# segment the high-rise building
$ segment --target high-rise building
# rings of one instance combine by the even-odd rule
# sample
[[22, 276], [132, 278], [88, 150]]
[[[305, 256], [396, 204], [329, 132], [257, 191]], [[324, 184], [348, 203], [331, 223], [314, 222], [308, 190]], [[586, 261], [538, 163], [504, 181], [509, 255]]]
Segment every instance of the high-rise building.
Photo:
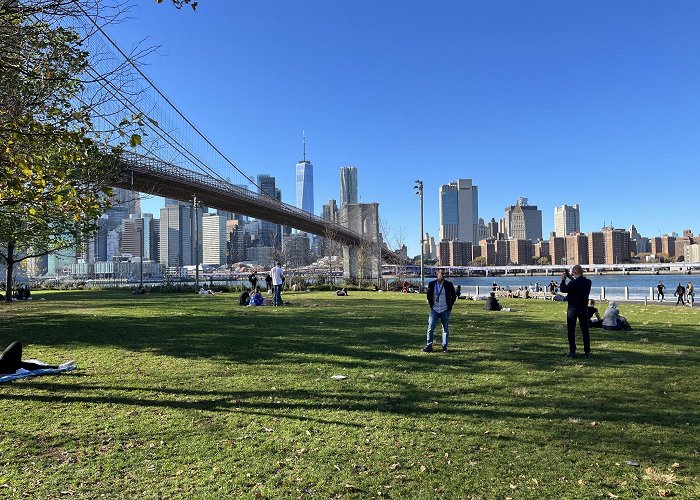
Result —
[[314, 213], [314, 201], [313, 178], [313, 165], [306, 158], [306, 145], [304, 140], [304, 146], [303, 159], [296, 164], [296, 207], [312, 214]]
[[550, 237], [549, 244], [549, 248], [551, 263], [553, 265], [566, 265], [566, 245], [565, 238], [556, 236], [553, 232]]
[[478, 228], [478, 187], [472, 184], [472, 179], [459, 179], [451, 183], [440, 186], [439, 191], [440, 215], [439, 237], [440, 241], [447, 240], [456, 240], [466, 242], [477, 242]]
[[670, 257], [675, 257], [676, 255], [675, 251], [676, 247], [675, 245], [676, 237], [669, 235], [665, 235], [661, 237], [661, 247], [662, 253], [666, 254]]
[[533, 243], [531, 240], [517, 239], [508, 239], [509, 251], [509, 262], [518, 265], [528, 265], [532, 264], [533, 256]]
[[[259, 245], [281, 248], [282, 236], [282, 226], [277, 224], [265, 221], [260, 221]], [[281, 191], [276, 187], [275, 178], [267, 174], [260, 174], [257, 178], [257, 182], [261, 194], [265, 194], [275, 200], [281, 201]]]
[[425, 259], [432, 260], [437, 258], [436, 246], [434, 238], [427, 233], [426, 232], [425, 237], [423, 244], [423, 252]]
[[226, 263], [227, 238], [226, 225], [226, 219], [222, 216], [211, 214], [204, 214], [201, 219], [202, 233], [202, 263], [206, 265], [220, 266]]
[[137, 214], [131, 214], [129, 218], [124, 220], [122, 225], [120, 249], [122, 255], [129, 255], [147, 260], [157, 260], [157, 250], [158, 244], [154, 240], [157, 236], [157, 232], [155, 226], [158, 221], [153, 219], [153, 215], [149, 213], [143, 213], [140, 218]]
[[487, 224], [486, 226], [483, 218], [479, 218], [478, 221], [477, 228], [476, 241], [479, 241], [488, 237], [489, 237]]
[[194, 264], [193, 251], [192, 222], [192, 210], [190, 206], [186, 205], [172, 205], [161, 208], [160, 213], [160, 262], [169, 267], [180, 267]]
[[465, 242], [454, 240], [448, 241], [441, 241], [439, 246], [440, 252], [439, 260], [441, 266], [468, 266], [472, 260], [472, 242]]
[[604, 227], [602, 231], [605, 243], [605, 264], [616, 264], [629, 262], [630, 256], [630, 243], [629, 232], [623, 229], [616, 229], [612, 227]]
[[554, 212], [554, 224], [556, 236], [563, 237], [570, 234], [580, 233], [580, 218], [579, 205], [575, 204], [571, 206], [565, 204], [559, 207], [555, 207]]
[[551, 260], [550, 249], [549, 251], [550, 242], [545, 240], [546, 241], [541, 241], [534, 244], [533, 249], [533, 259], [537, 260], [543, 257], [546, 257]]
[[357, 168], [352, 166], [345, 167], [340, 167], [340, 207], [349, 203], [358, 203], [358, 185]]
[[245, 224], [239, 220], [234, 219], [226, 221], [226, 230], [228, 235], [227, 250], [227, 265], [231, 266], [236, 263], [243, 261], [246, 257], [246, 241]]
[[588, 260], [589, 264], [601, 264], [605, 263], [605, 235], [601, 232], [590, 232], [588, 235], [588, 244], [589, 258]]
[[492, 218], [487, 224], [487, 234], [485, 238], [479, 238], [482, 239], [489, 238], [500, 239], [499, 222], [494, 219], [496, 218]]
[[322, 217], [324, 219], [338, 224], [339, 218], [339, 209], [337, 204], [334, 199], [330, 199], [328, 203], [323, 205], [322, 210], [323, 208]]
[[579, 233], [574, 234], [568, 234], [565, 236], [566, 244], [566, 264], [570, 266], [578, 264], [581, 265], [585, 265], [589, 264], [589, 254], [588, 239], [586, 235]]
[[542, 239], [542, 213], [536, 206], [528, 204], [528, 198], [517, 198], [516, 204], [505, 208], [504, 224], [506, 229], [506, 237], [510, 239], [528, 239], [534, 242]]

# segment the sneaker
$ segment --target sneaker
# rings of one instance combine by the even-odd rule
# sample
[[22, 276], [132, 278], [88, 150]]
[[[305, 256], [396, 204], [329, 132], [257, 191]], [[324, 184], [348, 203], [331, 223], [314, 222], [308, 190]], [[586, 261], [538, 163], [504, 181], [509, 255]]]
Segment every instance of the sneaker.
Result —
[[447, 353], [448, 351], [447, 345], [443, 345], [442, 347], [442, 351], [443, 353]]
[[72, 370], [76, 368], [76, 362], [73, 360], [71, 360], [66, 362], [59, 365], [59, 369], [66, 370]]
[[432, 345], [428, 344], [421, 350], [424, 352], [433, 352], [433, 348]]
[[577, 357], [575, 352], [570, 352], [565, 356], [568, 358], [575, 358]]

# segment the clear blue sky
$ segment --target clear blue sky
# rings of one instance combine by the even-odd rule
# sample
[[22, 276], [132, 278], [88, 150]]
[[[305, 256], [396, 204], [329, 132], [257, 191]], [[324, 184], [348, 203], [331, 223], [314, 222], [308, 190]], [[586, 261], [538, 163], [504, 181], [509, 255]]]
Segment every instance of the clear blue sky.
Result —
[[161, 49], [147, 58], [145, 71], [178, 106], [246, 172], [274, 174], [286, 202], [293, 204], [295, 164], [301, 157], [301, 132], [306, 130], [309, 159], [314, 163], [316, 212], [330, 198], [338, 199], [338, 166], [357, 166], [361, 201], [380, 203], [380, 215], [396, 230], [403, 227], [411, 255], [419, 253], [418, 200], [412, 189], [415, 178], [425, 181], [425, 231], [438, 236], [438, 186], [459, 178], [471, 178], [480, 189], [479, 214], [486, 220], [503, 217], [504, 208], [523, 195], [542, 210], [545, 236], [552, 230], [555, 205], [580, 203], [582, 231], [599, 230], [605, 221], [621, 228], [634, 224], [646, 237], [689, 228], [699, 234], [698, 204], [700, 131], [700, 1], [563, 1], [338, 1], [252, 2], [201, 0], [196, 13], [140, 0], [127, 21], [108, 30], [125, 48], [144, 37]]

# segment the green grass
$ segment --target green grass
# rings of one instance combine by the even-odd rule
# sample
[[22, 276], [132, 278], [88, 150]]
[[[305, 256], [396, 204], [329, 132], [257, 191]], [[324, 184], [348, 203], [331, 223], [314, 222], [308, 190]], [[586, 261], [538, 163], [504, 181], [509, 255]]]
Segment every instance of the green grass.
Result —
[[153, 294], [137, 298], [125, 292], [36, 292], [34, 302], [0, 306], [0, 345], [22, 339], [26, 356], [53, 362], [77, 359], [78, 371], [0, 385], [0, 498], [178, 497], [447, 498], [652, 498], [672, 494], [680, 498], [697, 498], [700, 460], [700, 309], [623, 304], [622, 311], [636, 328], [634, 332], [593, 331], [593, 359], [566, 361], [565, 304], [531, 300], [503, 300], [515, 312], [487, 313], [478, 302], [458, 301], [452, 315], [451, 353], [422, 353], [428, 309], [420, 295], [360, 293], [338, 298], [329, 293], [286, 294], [290, 307], [240, 308], [233, 293], [211, 296]]

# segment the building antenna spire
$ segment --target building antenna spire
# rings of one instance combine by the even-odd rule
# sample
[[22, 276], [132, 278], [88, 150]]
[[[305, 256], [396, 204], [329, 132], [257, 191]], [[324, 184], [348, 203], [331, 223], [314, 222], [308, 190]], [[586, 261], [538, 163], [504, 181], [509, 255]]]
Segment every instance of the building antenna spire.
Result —
[[305, 163], [306, 159], [306, 146], [305, 135], [305, 131], [302, 131], [303, 147], [303, 160]]

